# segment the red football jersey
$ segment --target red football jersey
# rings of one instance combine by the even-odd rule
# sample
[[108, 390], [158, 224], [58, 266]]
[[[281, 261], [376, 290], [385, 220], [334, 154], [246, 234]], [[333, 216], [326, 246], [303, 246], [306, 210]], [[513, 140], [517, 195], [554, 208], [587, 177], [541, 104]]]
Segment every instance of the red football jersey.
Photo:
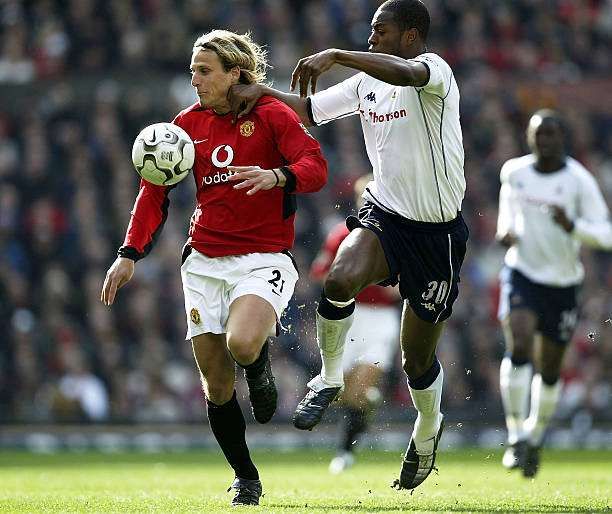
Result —
[[[272, 97], [263, 96], [250, 114], [233, 123], [233, 114], [219, 115], [197, 103], [179, 113], [173, 122], [185, 130], [194, 142], [196, 152], [193, 174], [197, 187], [197, 205], [190, 224], [188, 243], [201, 253], [213, 257], [260, 252], [277, 252], [291, 248], [294, 241], [295, 193], [316, 192], [325, 185], [327, 178], [327, 163], [322, 155], [319, 143], [311, 136], [292, 109]], [[157, 186], [142, 180], [123, 245], [118, 254], [138, 260], [149, 252], [167, 216], [169, 187]], [[237, 182], [230, 182], [226, 166], [258, 166], [263, 169], [282, 168], [288, 172], [286, 186], [259, 191], [250, 197], [245, 194], [248, 189], [232, 189]]]
[[[325, 242], [310, 269], [310, 277], [315, 280], [322, 281], [328, 273], [332, 263], [343, 240], [351, 233], [344, 223], [338, 223], [328, 235]], [[381, 286], [372, 285], [361, 291], [355, 298], [357, 302], [366, 304], [393, 305], [397, 303], [399, 298], [393, 291]]]

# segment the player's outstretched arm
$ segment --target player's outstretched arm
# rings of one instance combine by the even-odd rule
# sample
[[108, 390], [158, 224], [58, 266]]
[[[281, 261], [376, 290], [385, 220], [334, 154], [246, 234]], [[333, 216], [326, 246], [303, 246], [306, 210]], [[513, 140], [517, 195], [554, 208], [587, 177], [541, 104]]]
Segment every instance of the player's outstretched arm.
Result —
[[117, 291], [121, 287], [127, 283], [133, 276], [135, 266], [135, 262], [131, 259], [122, 257], [118, 257], [111, 266], [107, 272], [102, 289], [100, 298], [102, 303], [109, 306], [113, 304]]
[[235, 116], [234, 121], [248, 114], [254, 107], [261, 96], [267, 95], [276, 98], [284, 103], [292, 109], [298, 115], [305, 126], [311, 126], [312, 123], [308, 115], [307, 104], [306, 99], [294, 94], [282, 92], [263, 84], [252, 84], [246, 85], [242, 84], [238, 84], [231, 87], [228, 94], [228, 99], [230, 103], [231, 109]]
[[313, 55], [300, 59], [292, 75], [291, 88], [292, 92], [299, 83], [299, 97], [307, 97], [309, 83], [311, 93], [315, 94], [318, 77], [334, 65], [338, 64], [361, 71], [375, 78], [392, 85], [403, 86], [424, 86], [429, 78], [428, 68], [421, 62], [408, 60], [392, 55], [377, 53], [328, 49]]

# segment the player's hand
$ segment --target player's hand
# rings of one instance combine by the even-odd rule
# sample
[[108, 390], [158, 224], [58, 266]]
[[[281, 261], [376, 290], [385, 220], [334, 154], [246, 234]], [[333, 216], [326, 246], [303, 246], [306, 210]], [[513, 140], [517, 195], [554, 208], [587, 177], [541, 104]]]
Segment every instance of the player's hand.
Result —
[[518, 243], [519, 239], [516, 235], [510, 232], [509, 232], [504, 235], [505, 236], [498, 237], [498, 242], [503, 246], [507, 248], [509, 248], [513, 246]]
[[568, 218], [565, 211], [562, 207], [555, 205], [549, 205], [550, 209], [552, 213], [552, 217], [555, 222], [564, 229], [567, 233], [571, 233], [574, 228], [574, 222]]
[[315, 93], [318, 77], [333, 66], [336, 61], [336, 49], [328, 49], [313, 55], [300, 59], [292, 74], [290, 90], [295, 91], [295, 86], [299, 81], [300, 97], [305, 98], [308, 94], [308, 86], [310, 82], [311, 95]]
[[239, 117], [240, 118], [248, 114], [253, 108], [259, 99], [264, 94], [264, 90], [261, 84], [236, 84], [229, 88], [227, 97], [229, 101], [231, 110], [234, 114], [233, 122], [235, 123]]
[[245, 194], [252, 195], [261, 190], [269, 190], [276, 186], [283, 187], [287, 179], [284, 174], [278, 170], [274, 171], [270, 169], [263, 169], [258, 166], [228, 166], [227, 170], [232, 173], [229, 178], [230, 181], [240, 181], [232, 187], [235, 189], [241, 189], [250, 188]]
[[127, 283], [132, 277], [134, 272], [135, 262], [131, 259], [122, 257], [118, 257], [107, 271], [100, 297], [102, 303], [106, 305], [112, 305], [113, 303], [118, 289]]

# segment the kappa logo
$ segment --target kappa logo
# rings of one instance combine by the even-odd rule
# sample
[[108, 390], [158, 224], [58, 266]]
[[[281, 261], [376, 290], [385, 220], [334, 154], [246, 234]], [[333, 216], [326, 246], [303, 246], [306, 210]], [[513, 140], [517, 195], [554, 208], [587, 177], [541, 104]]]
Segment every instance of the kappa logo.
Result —
[[436, 308], [434, 304], [430, 302], [421, 302], [421, 305], [426, 309], [430, 311], [434, 311], [435, 313]]
[[375, 92], [371, 92], [365, 96], [365, 99], [371, 102], [376, 102]]

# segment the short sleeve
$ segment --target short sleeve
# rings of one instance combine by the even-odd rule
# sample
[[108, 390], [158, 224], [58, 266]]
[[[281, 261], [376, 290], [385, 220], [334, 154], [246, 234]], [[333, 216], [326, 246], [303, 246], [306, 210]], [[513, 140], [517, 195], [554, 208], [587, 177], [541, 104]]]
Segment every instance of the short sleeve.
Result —
[[412, 61], [420, 62], [426, 65], [429, 71], [429, 80], [424, 86], [415, 88], [418, 90], [433, 94], [443, 98], [446, 97], [450, 89], [452, 78], [452, 71], [449, 65], [438, 55], [431, 53], [427, 53], [416, 56]]
[[360, 102], [358, 90], [360, 82], [363, 80], [365, 73], [359, 73], [325, 90], [319, 92], [309, 97], [312, 114], [312, 120], [315, 124], [319, 125], [327, 123], [336, 119], [359, 113]]

